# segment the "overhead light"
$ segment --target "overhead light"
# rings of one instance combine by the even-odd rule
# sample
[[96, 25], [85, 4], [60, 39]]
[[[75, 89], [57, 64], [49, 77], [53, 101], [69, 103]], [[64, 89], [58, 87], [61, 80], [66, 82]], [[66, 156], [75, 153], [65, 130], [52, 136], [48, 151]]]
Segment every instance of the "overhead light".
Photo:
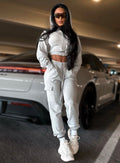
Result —
[[102, 0], [92, 0], [95, 2], [100, 2]]
[[120, 48], [120, 44], [118, 44], [117, 47]]

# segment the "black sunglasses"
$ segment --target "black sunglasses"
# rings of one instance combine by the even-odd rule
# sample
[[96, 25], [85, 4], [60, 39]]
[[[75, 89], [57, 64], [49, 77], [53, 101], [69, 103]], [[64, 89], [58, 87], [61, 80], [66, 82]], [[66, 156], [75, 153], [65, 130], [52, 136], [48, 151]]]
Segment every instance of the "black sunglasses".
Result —
[[63, 13], [58, 13], [54, 14], [54, 17], [59, 19], [60, 17], [65, 18], [66, 18], [66, 13], [65, 12]]

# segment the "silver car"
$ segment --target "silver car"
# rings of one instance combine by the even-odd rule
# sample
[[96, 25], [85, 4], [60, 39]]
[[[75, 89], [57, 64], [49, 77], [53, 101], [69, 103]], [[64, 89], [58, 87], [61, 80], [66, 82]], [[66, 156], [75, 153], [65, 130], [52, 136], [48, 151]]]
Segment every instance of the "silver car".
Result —
[[[49, 122], [48, 104], [47, 103], [46, 93], [44, 89], [44, 80], [43, 76], [46, 69], [40, 67], [35, 54], [31, 52], [32, 53], [23, 54], [12, 57], [4, 61], [0, 61], [0, 95], [1, 105], [0, 114], [5, 115], [8, 102], [11, 101], [17, 101], [23, 103], [30, 103], [37, 110], [39, 118], [42, 123]], [[82, 57], [83, 62], [80, 70], [78, 74], [78, 97], [80, 112], [80, 121], [84, 128], [89, 128], [91, 123], [92, 118], [95, 112], [97, 111], [105, 104], [116, 99], [118, 85], [118, 79], [116, 76], [112, 76], [108, 74], [104, 66], [100, 60], [96, 56], [92, 54], [83, 54]], [[62, 115], [65, 116], [65, 110]]]

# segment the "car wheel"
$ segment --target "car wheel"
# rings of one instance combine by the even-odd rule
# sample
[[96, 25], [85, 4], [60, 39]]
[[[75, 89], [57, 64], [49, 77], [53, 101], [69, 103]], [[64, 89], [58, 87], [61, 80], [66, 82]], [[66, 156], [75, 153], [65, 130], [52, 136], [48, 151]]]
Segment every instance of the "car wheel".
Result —
[[92, 124], [92, 121], [95, 109], [96, 101], [96, 94], [94, 88], [91, 86], [87, 86], [84, 91], [80, 105], [80, 122], [82, 125], [84, 129], [86, 129], [90, 128], [91, 124]]

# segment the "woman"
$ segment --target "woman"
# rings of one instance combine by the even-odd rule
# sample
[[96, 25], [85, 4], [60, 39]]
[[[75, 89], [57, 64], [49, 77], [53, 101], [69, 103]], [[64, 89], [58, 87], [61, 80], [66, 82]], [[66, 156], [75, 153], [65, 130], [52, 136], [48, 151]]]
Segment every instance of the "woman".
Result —
[[[81, 57], [81, 47], [80, 42], [76, 34], [73, 30], [71, 25], [70, 14], [68, 9], [66, 5], [62, 4], [58, 4], [53, 7], [51, 11], [50, 20], [51, 28], [48, 30], [42, 33], [38, 44], [37, 51], [37, 58], [40, 63], [41, 67], [46, 67], [47, 69], [44, 75], [45, 90], [46, 90], [48, 102], [51, 121], [53, 133], [60, 141], [60, 145], [58, 151], [63, 161], [70, 161], [74, 160], [74, 154], [78, 153], [79, 147], [77, 131], [80, 126], [79, 123], [79, 104], [77, 101], [77, 83], [76, 78], [82, 62]], [[62, 117], [63, 100], [64, 98], [64, 104], [66, 108], [66, 113], [68, 120], [68, 125], [70, 129], [68, 131], [68, 135], [70, 142], [65, 139], [65, 133], [66, 133]]]

